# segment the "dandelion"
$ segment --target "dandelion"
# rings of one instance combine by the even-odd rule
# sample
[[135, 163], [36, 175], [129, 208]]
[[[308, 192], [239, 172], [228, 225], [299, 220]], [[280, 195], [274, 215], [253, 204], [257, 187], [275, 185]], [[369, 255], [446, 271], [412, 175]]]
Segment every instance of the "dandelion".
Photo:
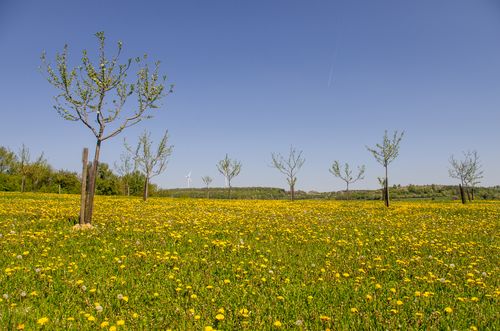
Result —
[[107, 321], [103, 321], [100, 325], [101, 328], [107, 328], [105, 327], [109, 326], [109, 322]]
[[225, 316], [222, 314], [218, 314], [214, 317], [219, 321], [220, 321], [224, 320]]
[[446, 313], [451, 314], [453, 311], [454, 310], [450, 307], [446, 307], [444, 310]]
[[350, 312], [353, 313], [358, 313], [359, 312], [357, 308], [354, 307], [350, 309]]
[[16, 330], [24, 330], [25, 328], [25, 324], [20, 323], [20, 324], [17, 325]]
[[283, 325], [282, 324], [279, 320], [276, 320], [273, 324], [274, 327], [279, 328]]
[[121, 326], [125, 325], [125, 321], [123, 320], [118, 320], [116, 323], [117, 326]]
[[47, 317], [43, 317], [37, 320], [37, 324], [41, 325], [45, 325], [49, 322], [49, 318]]

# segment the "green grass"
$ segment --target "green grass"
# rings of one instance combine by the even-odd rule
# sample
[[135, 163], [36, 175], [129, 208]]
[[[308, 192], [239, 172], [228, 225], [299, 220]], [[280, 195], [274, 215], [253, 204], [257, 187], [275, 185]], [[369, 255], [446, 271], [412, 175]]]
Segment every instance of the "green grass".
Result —
[[[480, 329], [498, 329], [500, 202], [477, 202], [464, 206], [457, 202], [395, 202], [388, 211], [378, 202], [302, 201], [237, 201], [154, 198], [145, 203], [138, 198], [97, 197], [94, 230], [74, 231], [71, 224], [78, 213], [78, 196], [65, 195], [0, 193], [0, 297], [0, 325], [6, 329], [13, 329], [22, 324], [28, 329], [62, 330], [67, 329], [81, 330], [108, 329], [114, 325], [117, 329], [202, 330], [208, 326], [223, 330], [245, 329], [262, 330], [281, 328], [286, 329], [450, 329], [464, 330], [474, 326]], [[43, 317], [49, 318], [46, 325], [36, 324]]]

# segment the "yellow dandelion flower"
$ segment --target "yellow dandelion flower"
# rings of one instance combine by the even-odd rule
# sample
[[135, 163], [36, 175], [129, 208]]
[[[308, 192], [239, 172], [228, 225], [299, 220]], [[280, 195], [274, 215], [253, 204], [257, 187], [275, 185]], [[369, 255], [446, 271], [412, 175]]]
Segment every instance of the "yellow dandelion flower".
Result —
[[274, 327], [279, 328], [283, 325], [282, 324], [279, 320], [276, 320], [273, 324]]
[[453, 309], [450, 307], [446, 307], [444, 310], [445, 312], [449, 314], [453, 312]]
[[219, 321], [225, 320], [223, 319], [225, 318], [223, 314], [217, 314], [215, 318]]
[[41, 325], [45, 325], [49, 322], [49, 318], [45, 317], [43, 317], [37, 320], [37, 324]]
[[125, 325], [125, 321], [123, 320], [118, 320], [116, 323], [117, 326], [121, 326]]

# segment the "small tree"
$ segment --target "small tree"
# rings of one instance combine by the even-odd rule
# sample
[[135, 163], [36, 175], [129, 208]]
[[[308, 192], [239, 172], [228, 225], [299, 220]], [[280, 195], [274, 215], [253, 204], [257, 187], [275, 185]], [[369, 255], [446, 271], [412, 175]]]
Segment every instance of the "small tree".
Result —
[[[137, 57], [134, 62], [139, 65], [137, 72], [137, 79], [133, 82], [127, 82], [127, 75], [132, 63], [132, 58], [122, 64], [117, 63], [122, 49], [122, 43], [118, 41], [118, 49], [115, 56], [107, 59], [105, 49], [105, 36], [103, 31], [95, 34], [99, 41], [98, 64], [94, 65], [88, 55], [86, 49], [82, 51], [82, 64], [74, 69], [70, 68], [68, 64], [68, 46], [65, 45], [62, 53], [56, 55], [56, 65], [54, 69], [46, 60], [45, 52], [41, 55], [42, 63], [48, 75], [46, 80], [60, 91], [56, 98], [55, 110], [66, 120], [79, 121], [92, 132], [96, 139], [96, 145], [94, 157], [89, 175], [88, 195], [85, 201], [85, 223], [91, 223], [99, 157], [102, 142], [119, 134], [125, 129], [151, 117], [147, 111], [159, 107], [158, 103], [161, 98], [172, 92], [173, 85], [167, 93], [164, 86], [167, 77], [160, 77], [159, 72], [160, 63], [156, 62], [152, 71], [148, 64], [141, 65], [141, 61], [146, 61], [146, 55], [141, 58]], [[126, 116], [124, 108], [126, 101], [133, 94], [137, 95], [137, 107]], [[111, 104], [107, 103], [112, 100]]]
[[349, 201], [349, 185], [354, 183], [364, 178], [365, 169], [365, 165], [358, 166], [358, 170], [357, 175], [353, 176], [353, 171], [354, 170], [350, 169], [348, 162], [347, 164], [346, 162], [343, 168], [338, 161], [334, 161], [334, 162], [329, 170], [334, 176], [341, 179], [346, 183], [346, 188], [347, 198]]
[[18, 170], [21, 176], [21, 185], [20, 189], [22, 193], [25, 191], [26, 182], [26, 178], [29, 172], [30, 158], [31, 160], [30, 152], [28, 148], [25, 144], [22, 144], [22, 146], [18, 153], [18, 157], [19, 161], [18, 166]]
[[378, 182], [380, 187], [381, 193], [381, 200], [385, 202], [386, 197], [385, 193], [385, 189], [386, 185], [385, 182], [385, 178], [383, 177], [377, 177]]
[[209, 186], [212, 182], [214, 180], [209, 176], [204, 176], [203, 175], [202, 180], [206, 186], [207, 195], [207, 199], [209, 199]]
[[404, 131], [400, 133], [396, 130], [393, 134], [392, 140], [388, 137], [387, 130], [385, 131], [382, 144], [376, 144], [376, 147], [372, 149], [373, 148], [366, 147], [372, 154], [377, 161], [384, 166], [385, 172], [385, 178], [384, 199], [386, 207], [389, 207], [390, 202], [389, 193], [388, 166], [399, 154], [399, 146], [402, 139], [404, 135]]
[[173, 146], [168, 146], [168, 131], [166, 131], [155, 152], [152, 149], [151, 134], [145, 131], [140, 137], [135, 151], [125, 143], [125, 147], [132, 155], [137, 168], [144, 174], [145, 180], [143, 194], [143, 200], [146, 201], [148, 197], [148, 191], [151, 178], [160, 174], [165, 171], [169, 156], [172, 154]]
[[[451, 156], [449, 160], [450, 164], [449, 173], [449, 177], [460, 180], [459, 189], [461, 197], [462, 203], [466, 204], [465, 193], [467, 193], [469, 201], [473, 199], [474, 187], [478, 185], [483, 177], [483, 173], [481, 164], [479, 162], [479, 157], [477, 151], [468, 151], [463, 153], [464, 158], [460, 160], [455, 159], [454, 155]], [[468, 189], [469, 185], [472, 190], [472, 197]]]
[[476, 150], [470, 152], [470, 170], [468, 175], [466, 179], [467, 186], [470, 187], [471, 192], [470, 197], [471, 200], [474, 200], [474, 196], [475, 192], [474, 191], [477, 185], [479, 185], [483, 177], [483, 173], [482, 166], [479, 161], [479, 156]]
[[228, 198], [231, 199], [231, 180], [239, 174], [241, 170], [241, 162], [240, 162], [236, 160], [232, 160], [228, 157], [227, 153], [225, 157], [225, 158], [219, 161], [217, 165], [217, 168], [220, 173], [224, 176], [228, 187]]
[[120, 177], [124, 185], [124, 190], [126, 195], [130, 197], [130, 186], [129, 184], [131, 175], [134, 170], [134, 167], [131, 156], [129, 153], [125, 153], [120, 155], [120, 163], [114, 163], [114, 167]]
[[290, 199], [293, 201], [295, 197], [295, 187], [297, 179], [296, 175], [299, 171], [305, 162], [305, 158], [302, 155], [302, 151], [298, 151], [292, 146], [290, 146], [290, 150], [288, 156], [286, 158], [279, 154], [272, 153], [272, 167], [276, 168], [280, 172], [285, 175], [290, 189]]

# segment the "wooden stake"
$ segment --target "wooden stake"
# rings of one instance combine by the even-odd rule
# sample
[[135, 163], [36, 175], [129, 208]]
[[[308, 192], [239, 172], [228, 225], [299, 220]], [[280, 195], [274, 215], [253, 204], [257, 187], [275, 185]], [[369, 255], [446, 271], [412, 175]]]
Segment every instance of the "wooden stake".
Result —
[[82, 161], [82, 172], [81, 193], [81, 198], [80, 217], [79, 221], [80, 225], [86, 224], [85, 223], [86, 199], [87, 195], [86, 193], [87, 179], [88, 155], [88, 148], [84, 148], [83, 150]]

